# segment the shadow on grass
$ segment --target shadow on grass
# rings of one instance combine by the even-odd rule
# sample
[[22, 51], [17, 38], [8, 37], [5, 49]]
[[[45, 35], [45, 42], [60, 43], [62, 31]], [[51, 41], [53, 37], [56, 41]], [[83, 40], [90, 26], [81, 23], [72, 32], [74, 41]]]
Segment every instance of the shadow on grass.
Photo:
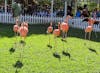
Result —
[[[47, 24], [48, 25], [44, 24], [46, 25], [40, 24], [34, 25], [33, 23], [33, 25], [29, 25], [29, 31], [28, 36], [33, 35], [31, 34], [41, 35], [39, 34], [44, 34], [45, 36], [47, 28], [49, 25]], [[13, 26], [13, 24], [0, 24], [0, 36], [3, 37], [10, 37], [8, 38], [13, 37], [14, 37]], [[70, 28], [70, 29], [68, 33], [68, 37], [75, 37], [79, 38], [84, 39], [85, 35], [85, 34], [84, 30], [74, 28]], [[93, 41], [100, 42], [100, 32], [97, 33], [98, 36], [97, 39], [94, 32], [92, 32], [91, 41]]]

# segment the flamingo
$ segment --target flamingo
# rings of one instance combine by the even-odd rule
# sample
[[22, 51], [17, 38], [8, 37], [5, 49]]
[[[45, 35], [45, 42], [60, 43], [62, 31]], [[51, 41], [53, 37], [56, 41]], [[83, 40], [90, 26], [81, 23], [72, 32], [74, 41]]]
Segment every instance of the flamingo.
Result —
[[[98, 21], [92, 18], [86, 18], [81, 22], [85, 22], [84, 21], [88, 22], [88, 23], [90, 26], [97, 25], [100, 23], [100, 21]], [[95, 31], [95, 33], [96, 39], [98, 37], [96, 33]]]
[[[57, 45], [56, 41], [56, 38], [61, 35], [59, 34], [61, 33], [60, 30], [60, 24], [58, 24], [58, 28], [56, 29], [54, 29], [53, 34], [55, 39], [55, 43], [54, 48], [56, 48], [56, 43]], [[55, 52], [54, 51], [53, 56], [59, 59], [60, 61], [60, 57], [59, 53]]]
[[[73, 18], [69, 15], [68, 15], [64, 21], [64, 22], [61, 23], [61, 29], [63, 34], [63, 38], [65, 37], [67, 37], [67, 33], [69, 29], [68, 20]], [[62, 40], [63, 42], [64, 40], [62, 38]]]
[[15, 41], [15, 45], [17, 41], [18, 32], [19, 28], [18, 24], [15, 24], [13, 27], [13, 32], [14, 30], [16, 40]]
[[[63, 39], [67, 36], [68, 29], [69, 31], [69, 27], [68, 23], [62, 22], [61, 27], [61, 28], [63, 35], [62, 41], [64, 41], [63, 44], [63, 49], [64, 47], [64, 42], [65, 42], [67, 41]], [[62, 50], [62, 54], [66, 56], [69, 56], [70, 59], [70, 53], [63, 51]]]
[[[19, 28], [18, 24], [18, 20], [16, 20], [16, 24], [13, 26], [13, 30], [15, 34], [16, 40], [15, 41], [15, 45], [13, 46], [17, 46], [17, 42], [16, 44], [18, 33]], [[10, 48], [9, 52], [10, 50], [10, 53], [14, 53], [15, 52], [15, 48], [11, 47], [13, 48]]]
[[51, 22], [49, 27], [47, 29], [47, 33], [52, 33], [53, 29], [52, 24], [52, 22]]
[[19, 29], [20, 36], [25, 39], [27, 35], [28, 31], [28, 28], [24, 26], [21, 26]]
[[14, 24], [13, 31], [16, 33], [14, 34], [18, 33], [19, 27], [17, 24], [15, 26]]
[[19, 27], [19, 32], [20, 36], [24, 39], [21, 41], [23, 44], [26, 37], [28, 32], [28, 22], [23, 22], [21, 25], [20, 29]]
[[[68, 23], [62, 22], [61, 27], [62, 32], [63, 34], [63, 38], [67, 37], [67, 33], [69, 29], [69, 27]], [[63, 39], [62, 40], [63, 42]]]
[[20, 57], [22, 60], [22, 55], [23, 47], [25, 44], [25, 39], [28, 33], [28, 28], [23, 25], [21, 25], [20, 29], [19, 27], [19, 33], [21, 38], [22, 36], [22, 40], [20, 41], [21, 45], [20, 47], [21, 47]]
[[26, 23], [24, 21], [21, 25], [21, 27], [19, 29], [19, 33], [23, 40], [21, 40], [21, 43], [24, 43], [24, 41], [28, 33], [28, 27], [27, 29], [28, 25], [27, 23], [27, 28], [24, 24]]
[[13, 30], [15, 34], [15, 36], [18, 36], [19, 25], [18, 24], [19, 22], [17, 18], [16, 21], [16, 22], [14, 26], [13, 25]]
[[17, 42], [17, 37], [16, 36], [18, 36], [19, 32], [19, 26], [20, 28], [19, 24], [19, 20], [17, 19], [16, 18], [16, 22], [14, 26], [13, 25], [13, 30], [15, 34], [16, 39]]
[[[13, 46], [17, 46], [17, 39], [19, 27], [18, 24], [18, 19], [16, 19], [16, 22], [14, 26], [13, 25], [13, 30], [15, 34], [16, 40], [15, 41], [15, 45]], [[9, 52], [10, 50], [10, 53], [14, 53], [15, 52], [15, 48], [11, 47], [13, 48], [10, 48]]]
[[86, 27], [85, 32], [85, 40], [88, 32], [89, 34], [89, 41], [91, 37], [91, 33], [93, 29], [93, 27], [89, 25], [89, 26]]
[[[63, 49], [64, 47], [64, 42], [65, 42], [67, 41], [63, 39], [68, 36], [67, 35], [69, 29], [68, 20], [72, 18], [72, 17], [68, 15], [65, 20], [65, 21], [61, 23], [61, 28], [63, 35], [62, 41], [64, 41], [63, 44]], [[69, 52], [63, 51], [62, 50], [62, 54], [69, 57], [69, 60], [71, 56]]]
[[55, 38], [59, 36], [60, 36], [60, 24], [58, 24], [58, 29], [54, 29], [53, 33]]
[[[63, 36], [64, 37], [60, 40], [64, 41], [63, 44], [63, 49], [64, 47], [64, 42], [65, 42], [67, 41], [63, 39], [67, 36], [68, 29], [69, 31], [69, 27], [68, 23], [62, 22], [61, 24], [61, 28]], [[63, 51], [62, 54], [65, 55], [65, 53], [68, 54], [67, 52]]]
[[[52, 23], [51, 21], [49, 28], [48, 26], [47, 31], [48, 34], [52, 33], [53, 30]], [[51, 48], [53, 47], [50, 45], [50, 35], [49, 37], [49, 44], [47, 46]]]

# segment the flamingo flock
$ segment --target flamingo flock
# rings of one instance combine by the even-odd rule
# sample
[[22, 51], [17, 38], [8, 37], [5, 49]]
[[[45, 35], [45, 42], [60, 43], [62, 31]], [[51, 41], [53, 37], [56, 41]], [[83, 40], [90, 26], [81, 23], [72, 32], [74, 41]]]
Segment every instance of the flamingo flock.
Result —
[[[53, 32], [53, 34], [55, 38], [61, 35], [61, 30], [63, 35], [62, 37], [64, 38], [68, 36], [67, 35], [69, 29], [68, 20], [73, 17], [69, 16], [67, 16], [65, 20], [63, 21], [65, 22], [60, 23], [59, 21], [58, 24], [58, 28], [53, 30], [52, 22], [51, 21], [50, 25], [47, 29], [47, 33], [49, 34]], [[50, 41], [49, 40], [49, 42], [50, 42]]]
[[[55, 43], [57, 45], [56, 38], [62, 34], [62, 41], [64, 41], [67, 36], [67, 35], [70, 28], [69, 28], [68, 21], [70, 19], [73, 17], [67, 16], [64, 22], [60, 23], [60, 22], [58, 22], [58, 28], [53, 30], [53, 26], [52, 26], [53, 24], [52, 25], [50, 24], [50, 26], [48, 27], [47, 31], [48, 31], [48, 33], [52, 33], [53, 31], [54, 39], [55, 39]], [[88, 24], [90, 24], [85, 29], [84, 31], [85, 31], [85, 39], [87, 39], [86, 37], [87, 37], [87, 34], [90, 34], [88, 36], [89, 41], [91, 37], [91, 32], [93, 31], [93, 26], [95, 23], [98, 23], [98, 21], [96, 21], [94, 19], [87, 19], [86, 21], [88, 21]], [[62, 51], [62, 54], [69, 57], [70, 58], [71, 57], [71, 54], [67, 51], [66, 53], [65, 51]], [[61, 57], [60, 56], [59, 53], [56, 52], [55, 53], [53, 53], [53, 56], [60, 59]], [[54, 45], [54, 48], [56, 48], [57, 46]], [[63, 48], [64, 48], [64, 44], [63, 44]], [[91, 50], [90, 48], [89, 50]], [[94, 50], [94, 49], [91, 49]], [[52, 23], [52, 22], [51, 22]]]
[[[65, 36], [65, 35], [68, 31], [69, 27], [67, 23], [63, 22], [62, 23], [58, 22], [58, 28], [53, 30], [52, 22], [51, 22], [49, 27], [47, 29], [47, 33], [49, 34], [53, 32], [54, 37], [55, 39], [61, 35], [61, 30], [63, 32], [63, 36]], [[50, 44], [50, 36], [49, 38], [49, 46]]]
[[[72, 18], [73, 17], [67, 16], [65, 20], [63, 21], [65, 22], [60, 22], [62, 23], [58, 22], [58, 28], [54, 29], [53, 30], [53, 25], [51, 21], [50, 24], [48, 28], [47, 29], [47, 34], [52, 34], [53, 33], [55, 41], [55, 43], [54, 48], [58, 47], [55, 45], [57, 45], [56, 38], [60, 36], [62, 33], [62, 41], [64, 41], [67, 36], [69, 29], [69, 27], [68, 20]], [[17, 20], [16, 23], [13, 28], [13, 30], [16, 36], [17, 35], [19, 34], [22, 39], [25, 40], [26, 37], [28, 33], [28, 22], [22, 22], [22, 23], [19, 27], [18, 22]], [[91, 36], [91, 32], [93, 31], [93, 26], [95, 22], [93, 19], [86, 19], [88, 20], [88, 24], [90, 24], [86, 27], [85, 32], [85, 40], [87, 36], [87, 33], [89, 33], [89, 35], [88, 39], [90, 40]], [[69, 59], [71, 55], [70, 54], [70, 53], [63, 51], [62, 50], [62, 54], [66, 56], [69, 56]], [[52, 54], [54, 55], [53, 56], [57, 58], [60, 58], [60, 55], [56, 52]], [[50, 41], [50, 37], [49, 35], [49, 40], [48, 47], [52, 48]], [[64, 44], [63, 47], [64, 49]]]
[[[69, 28], [68, 21], [71, 17], [68, 16], [65, 21], [61, 23], [59, 21], [58, 24], [58, 28], [57, 28], [53, 30], [52, 22], [51, 22], [49, 27], [47, 29], [48, 34], [52, 33], [52, 31], [54, 36], [55, 42], [54, 48], [57, 48], [57, 39], [56, 38], [60, 36], [62, 34], [63, 34], [62, 37], [64, 40], [67, 36], [67, 35]], [[55, 52], [53, 54], [54, 57], [59, 59], [60, 61], [60, 57], [61, 58], [59, 53]], [[70, 53], [63, 51], [62, 50], [62, 54], [69, 57], [69, 59], [71, 55], [70, 54]], [[64, 46], [63, 47], [64, 49]]]

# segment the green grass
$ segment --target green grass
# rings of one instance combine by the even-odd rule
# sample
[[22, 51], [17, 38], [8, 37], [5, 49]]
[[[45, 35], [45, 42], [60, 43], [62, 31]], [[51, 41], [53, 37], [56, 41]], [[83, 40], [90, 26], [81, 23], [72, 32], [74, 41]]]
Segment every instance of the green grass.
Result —
[[[0, 73], [15, 73], [16, 69], [12, 66], [16, 63], [16, 61], [20, 59], [20, 52], [22, 52], [22, 56], [23, 58], [21, 60], [24, 65], [23, 66], [21, 69], [18, 69], [19, 71], [19, 73], [100, 73], [100, 33], [96, 33], [98, 34], [98, 38], [95, 37], [94, 33], [92, 33], [92, 36], [91, 41], [85, 40], [84, 39], [84, 31], [82, 30], [70, 28], [69, 32], [68, 33], [67, 43], [64, 43], [64, 47], [63, 49], [63, 44], [61, 40], [61, 37], [57, 38], [56, 48], [54, 48], [55, 40], [54, 39], [53, 35], [50, 35], [51, 39], [51, 45], [54, 47], [51, 49], [50, 50], [47, 46], [48, 42], [48, 36], [45, 31], [47, 26], [43, 25], [30, 25], [29, 29], [29, 33], [25, 41], [26, 42], [26, 46], [22, 47], [21, 46], [18, 42], [19, 42], [21, 38], [19, 37], [17, 38], [17, 42], [16, 39], [12, 30], [13, 26], [14, 25], [0, 24]], [[61, 56], [61, 61], [60, 61], [52, 56], [53, 52], [58, 52]], [[64, 50], [68, 51], [71, 55], [71, 59], [70, 59], [67, 57], [62, 55], [62, 51]], [[15, 47], [16, 51], [14, 53], [10, 54], [9, 50], [11, 47]], [[91, 48], [96, 50], [98, 54], [96, 54], [88, 50], [88, 48]], [[14, 45], [14, 44], [16, 40], [17, 44], [18, 45]], [[86, 45], [83, 44], [86, 43]]]

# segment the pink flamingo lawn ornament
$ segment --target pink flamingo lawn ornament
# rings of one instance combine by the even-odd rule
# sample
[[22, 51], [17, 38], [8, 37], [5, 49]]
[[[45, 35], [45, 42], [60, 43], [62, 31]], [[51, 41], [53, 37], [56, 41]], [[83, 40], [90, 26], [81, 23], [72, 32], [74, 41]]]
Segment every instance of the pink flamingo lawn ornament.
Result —
[[[49, 34], [53, 32], [52, 22], [51, 22], [49, 27], [47, 29], [47, 33]], [[50, 45], [50, 34], [49, 36], [49, 42], [47, 46], [51, 48], [53, 47]]]

